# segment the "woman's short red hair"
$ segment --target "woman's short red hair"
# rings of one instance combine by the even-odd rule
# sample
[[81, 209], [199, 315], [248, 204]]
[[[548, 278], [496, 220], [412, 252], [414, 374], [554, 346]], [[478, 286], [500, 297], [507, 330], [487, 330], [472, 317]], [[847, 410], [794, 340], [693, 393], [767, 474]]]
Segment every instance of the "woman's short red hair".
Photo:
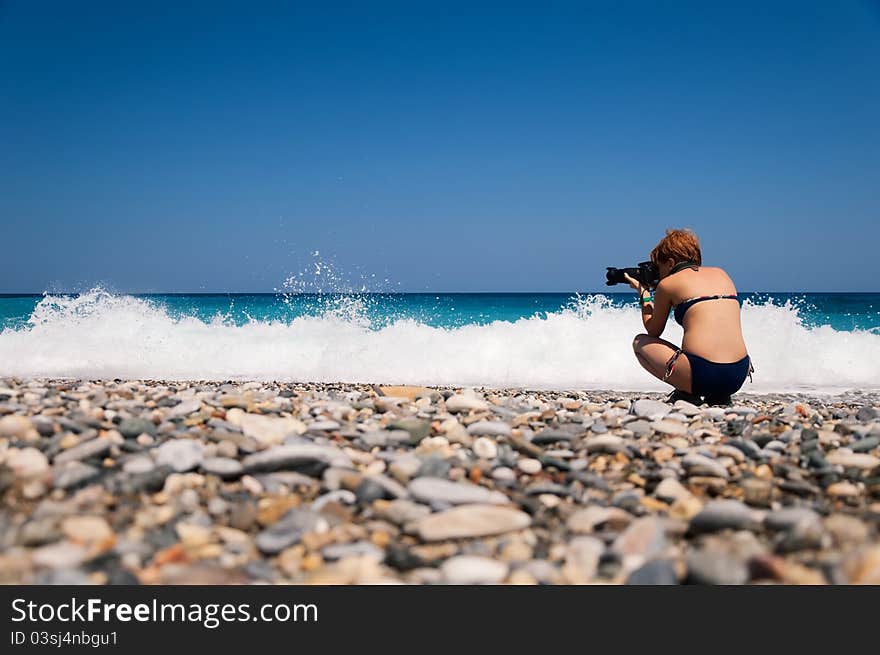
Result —
[[671, 259], [678, 263], [689, 261], [698, 265], [702, 264], [700, 245], [697, 236], [689, 229], [668, 229], [665, 236], [654, 248], [651, 252], [651, 260], [654, 264]]

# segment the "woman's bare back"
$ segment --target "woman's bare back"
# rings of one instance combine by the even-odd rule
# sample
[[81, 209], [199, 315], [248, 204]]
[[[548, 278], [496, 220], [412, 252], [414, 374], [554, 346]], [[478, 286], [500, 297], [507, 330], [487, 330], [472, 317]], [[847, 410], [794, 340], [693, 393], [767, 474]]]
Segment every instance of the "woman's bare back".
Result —
[[[684, 335], [682, 349], [714, 362], [735, 362], [745, 356], [747, 352], [742, 333], [739, 302], [733, 299], [713, 299], [690, 305], [684, 317]], [[670, 297], [674, 306], [693, 298], [710, 295], [732, 295], [737, 293], [734, 283], [723, 269], [716, 267], [701, 267], [697, 270], [685, 269], [664, 279], [659, 285]]]

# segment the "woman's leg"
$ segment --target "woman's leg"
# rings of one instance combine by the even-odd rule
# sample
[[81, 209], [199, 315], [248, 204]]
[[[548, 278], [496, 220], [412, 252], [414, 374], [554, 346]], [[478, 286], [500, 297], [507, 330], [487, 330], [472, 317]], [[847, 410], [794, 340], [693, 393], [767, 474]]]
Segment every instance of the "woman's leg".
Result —
[[[634, 338], [633, 347], [636, 357], [643, 368], [662, 381], [665, 374], [667, 362], [679, 350], [676, 346], [665, 340], [645, 334], [639, 334]], [[672, 374], [665, 381], [670, 384], [676, 389], [690, 393], [692, 392], [692, 377], [690, 365], [686, 355], [682, 353], [677, 360]]]

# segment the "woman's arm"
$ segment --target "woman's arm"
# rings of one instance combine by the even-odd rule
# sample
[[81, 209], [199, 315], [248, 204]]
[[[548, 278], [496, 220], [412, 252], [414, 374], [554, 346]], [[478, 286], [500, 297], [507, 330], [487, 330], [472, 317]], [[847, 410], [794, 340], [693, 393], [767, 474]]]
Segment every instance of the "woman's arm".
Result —
[[647, 333], [651, 336], [659, 337], [665, 329], [671, 306], [671, 298], [661, 283], [653, 294], [636, 280], [624, 273], [626, 279], [639, 295], [639, 302], [643, 324]]
[[659, 337], [663, 332], [667, 323], [671, 307], [671, 299], [666, 289], [660, 284], [655, 290], [653, 303], [648, 303], [642, 307], [642, 317], [644, 326], [646, 331], [650, 336]]

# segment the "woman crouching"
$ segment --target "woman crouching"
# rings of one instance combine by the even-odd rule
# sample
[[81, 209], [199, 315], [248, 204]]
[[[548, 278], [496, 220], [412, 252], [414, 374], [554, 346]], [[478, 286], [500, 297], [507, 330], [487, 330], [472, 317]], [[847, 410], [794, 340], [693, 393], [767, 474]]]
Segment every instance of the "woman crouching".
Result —
[[[699, 242], [695, 234], [688, 230], [667, 230], [666, 235], [651, 252], [651, 261], [658, 268], [660, 281], [653, 294], [638, 281], [626, 274], [626, 279], [638, 293], [645, 333], [635, 336], [633, 347], [639, 363], [651, 374], [675, 387], [668, 400], [684, 399], [697, 404], [730, 405], [730, 396], [740, 389], [753, 370], [743, 338], [740, 317], [740, 307], [734, 282], [722, 268], [703, 266]], [[661, 338], [671, 309], [675, 319], [685, 329], [681, 349]]]

